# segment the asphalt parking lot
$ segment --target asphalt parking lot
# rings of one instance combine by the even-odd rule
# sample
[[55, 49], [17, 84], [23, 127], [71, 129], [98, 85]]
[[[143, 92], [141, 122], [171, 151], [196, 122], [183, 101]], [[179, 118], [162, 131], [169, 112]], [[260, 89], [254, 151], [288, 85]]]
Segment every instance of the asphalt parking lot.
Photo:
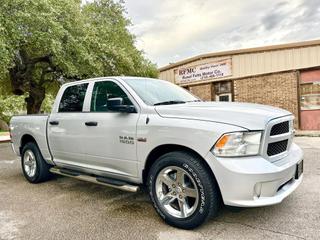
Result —
[[36, 185], [30, 184], [24, 179], [20, 167], [20, 161], [11, 151], [9, 144], [5, 143], [0, 144], [0, 239], [138, 239], [168, 239], [172, 240], [185, 239], [312, 239], [320, 239], [320, 138], [299, 137], [294, 140], [303, 148], [305, 153], [304, 180], [300, 187], [279, 205], [261, 208], [245, 209], [237, 212], [224, 208], [218, 217], [211, 220], [196, 230], [188, 231], [176, 229], [165, 224], [158, 216], [151, 205], [146, 193], [129, 193], [65, 177], [56, 177], [48, 182]]

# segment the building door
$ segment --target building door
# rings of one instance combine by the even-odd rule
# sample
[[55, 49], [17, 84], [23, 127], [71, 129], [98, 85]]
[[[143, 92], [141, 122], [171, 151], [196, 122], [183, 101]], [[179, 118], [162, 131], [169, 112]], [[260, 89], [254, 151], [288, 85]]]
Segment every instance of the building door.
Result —
[[300, 100], [301, 110], [300, 114], [301, 118], [301, 130], [320, 130], [320, 70], [313, 70], [311, 71], [305, 71], [301, 72], [300, 85]]
[[212, 91], [213, 95], [212, 99], [213, 99], [216, 101], [232, 102], [232, 82], [230, 81], [222, 81], [224, 82], [219, 82], [213, 83]]

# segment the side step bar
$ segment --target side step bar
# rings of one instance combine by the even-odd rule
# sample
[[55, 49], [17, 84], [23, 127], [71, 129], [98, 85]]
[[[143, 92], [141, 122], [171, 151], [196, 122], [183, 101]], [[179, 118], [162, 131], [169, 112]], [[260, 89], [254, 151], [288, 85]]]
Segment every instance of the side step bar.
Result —
[[55, 167], [51, 167], [53, 168], [50, 168], [50, 172], [56, 174], [65, 176], [70, 177], [84, 181], [90, 182], [110, 187], [130, 192], [136, 192], [139, 190], [139, 186], [131, 185], [127, 183], [122, 181], [109, 178], [101, 177], [96, 177], [88, 175], [78, 172], [67, 169], [60, 169]]

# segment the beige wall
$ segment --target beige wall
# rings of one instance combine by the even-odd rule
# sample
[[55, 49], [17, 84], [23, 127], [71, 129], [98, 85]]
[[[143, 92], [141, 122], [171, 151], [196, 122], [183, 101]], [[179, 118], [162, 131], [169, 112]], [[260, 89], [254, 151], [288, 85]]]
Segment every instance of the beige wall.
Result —
[[240, 79], [234, 81], [234, 100], [237, 102], [248, 102], [264, 104], [279, 107], [287, 110], [291, 112], [295, 115], [295, 127], [298, 128], [298, 115], [299, 111], [298, 106], [298, 76], [296, 71], [290, 71], [292, 72], [278, 73], [265, 75], [246, 78]]
[[235, 102], [248, 102], [266, 104], [286, 109], [295, 115], [295, 127], [298, 128], [299, 115], [298, 72], [301, 70], [320, 66], [320, 39], [314, 41], [297, 43], [241, 50], [230, 51], [219, 53], [206, 54], [187, 59], [160, 69], [160, 78], [175, 83], [174, 74], [174, 70], [184, 67], [188, 67], [220, 60], [228, 58], [232, 58], [232, 76], [204, 81], [189, 83], [180, 86], [187, 86], [191, 92], [204, 100], [209, 101], [213, 99], [212, 86], [212, 82], [217, 82], [231, 79], [234, 83], [234, 92], [233, 97]]
[[[232, 76], [223, 78], [216, 79], [213, 81], [220, 81], [226, 79], [233, 79], [277, 72], [302, 69], [311, 67], [320, 66], [320, 45], [313, 46], [308, 46], [285, 49], [245, 53], [232, 54], [220, 56], [206, 58], [195, 60], [194, 61], [177, 66], [174, 65], [166, 70], [160, 70], [160, 77], [158, 78], [174, 82], [174, 70], [182, 67], [193, 66], [232, 57]], [[210, 83], [214, 79], [205, 81]]]

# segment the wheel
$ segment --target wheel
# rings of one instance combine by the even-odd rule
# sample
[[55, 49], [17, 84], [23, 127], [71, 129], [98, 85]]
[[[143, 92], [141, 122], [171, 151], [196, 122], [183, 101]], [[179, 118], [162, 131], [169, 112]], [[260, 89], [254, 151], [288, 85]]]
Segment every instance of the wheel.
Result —
[[149, 194], [155, 208], [161, 217], [170, 225], [184, 229], [192, 229], [202, 224], [211, 216], [217, 214], [221, 203], [219, 189], [215, 179], [198, 156], [185, 152], [170, 152], [160, 157], [152, 166], [149, 172], [147, 181]]
[[30, 183], [38, 183], [43, 182], [47, 180], [52, 176], [50, 172], [49, 173], [50, 165], [45, 162], [36, 143], [30, 142], [26, 144], [25, 144], [22, 150], [21, 160], [22, 166], [22, 170], [25, 177]]

